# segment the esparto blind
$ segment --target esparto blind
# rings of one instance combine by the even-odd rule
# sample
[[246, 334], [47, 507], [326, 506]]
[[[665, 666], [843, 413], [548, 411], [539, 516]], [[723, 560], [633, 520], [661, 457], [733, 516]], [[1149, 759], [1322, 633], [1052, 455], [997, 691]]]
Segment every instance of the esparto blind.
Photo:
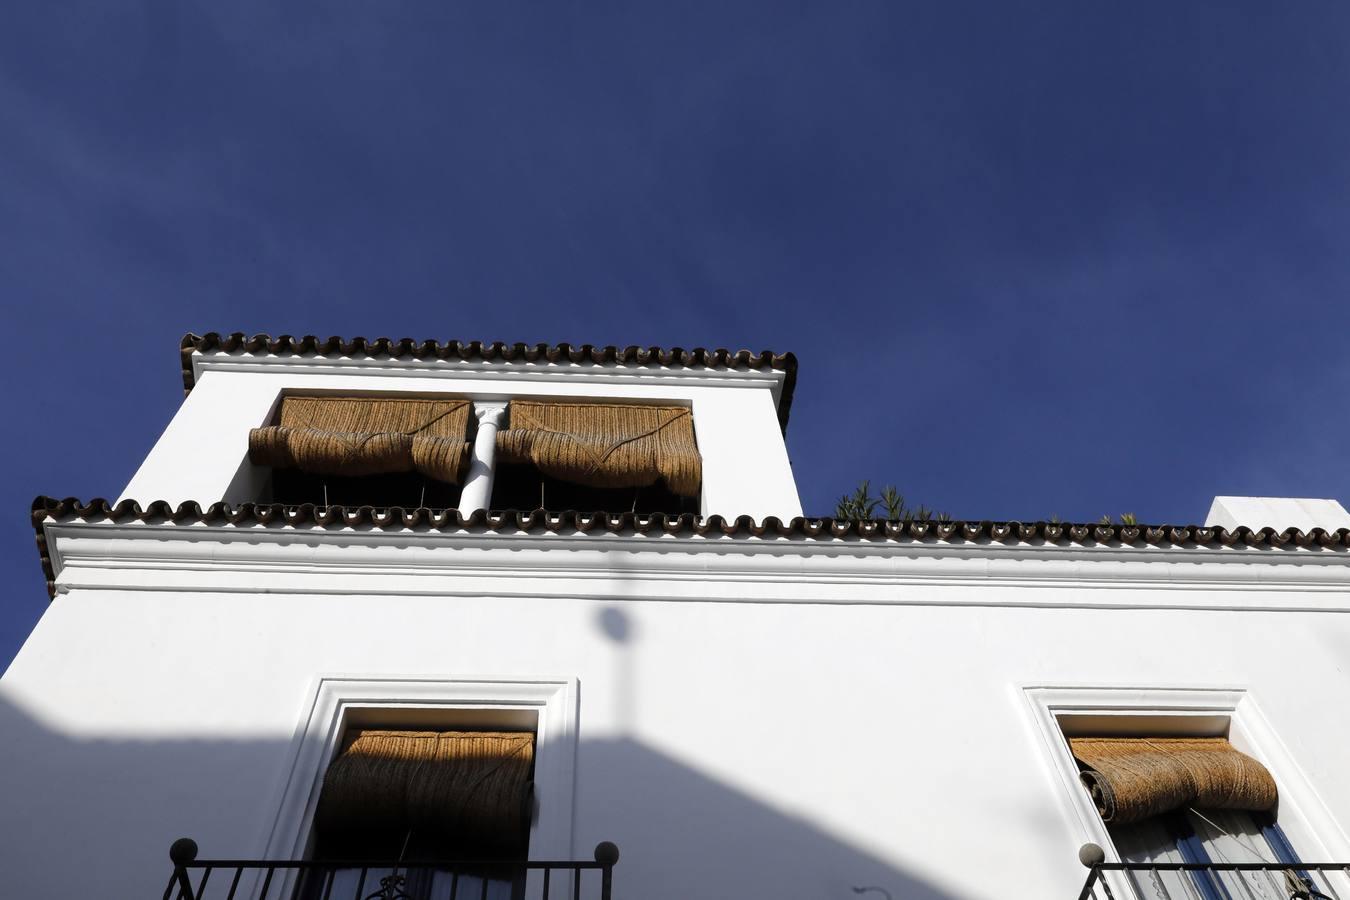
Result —
[[701, 458], [695, 441], [691, 411], [688, 407], [590, 402], [536, 401], [512, 400], [509, 409], [509, 426], [497, 434], [497, 461], [504, 463], [531, 463], [546, 475], [574, 484], [603, 488], [632, 488], [650, 486], [661, 480], [674, 495], [697, 497], [701, 483]]
[[1106, 823], [1127, 824], [1185, 807], [1263, 811], [1273, 809], [1278, 799], [1276, 785], [1268, 770], [1258, 761], [1235, 749], [1225, 737], [1070, 737], [1069, 742], [1072, 754], [1082, 767], [1080, 776]]
[[347, 396], [343, 397], [283, 397], [277, 425], [253, 429], [249, 437], [249, 459], [256, 464], [335, 476], [363, 476], [415, 471], [433, 479], [454, 484], [460, 483], [472, 451], [467, 440], [471, 403], [463, 399], [376, 398]]
[[534, 737], [532, 733], [459, 731], [440, 732], [377, 730], [355, 730], [347, 746], [327, 768], [316, 813], [316, 824], [321, 834], [377, 831], [410, 832], [494, 847], [509, 847], [518, 844], [529, 824]]

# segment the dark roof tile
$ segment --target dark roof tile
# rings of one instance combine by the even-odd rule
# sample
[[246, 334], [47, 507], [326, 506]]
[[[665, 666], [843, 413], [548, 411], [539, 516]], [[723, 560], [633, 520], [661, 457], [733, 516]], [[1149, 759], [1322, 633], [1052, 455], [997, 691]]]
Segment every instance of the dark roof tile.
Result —
[[478, 511], [466, 516], [455, 510], [264, 504], [212, 504], [152, 502], [144, 507], [134, 501], [81, 500], [37, 497], [32, 506], [32, 520], [49, 592], [54, 591], [54, 576], [42, 524], [48, 521], [94, 521], [263, 526], [410, 528], [443, 531], [480, 528], [499, 533], [654, 534], [812, 539], [852, 538], [867, 542], [924, 542], [1081, 545], [1199, 547], [1216, 543], [1224, 545], [1350, 548], [1350, 529], [1326, 530], [1225, 528], [1204, 526], [1067, 524], [1052, 522], [842, 520], [830, 518], [800, 517], [791, 519], [711, 516], [532, 510]]
[[239, 331], [226, 335], [212, 332], [202, 335], [188, 333], [181, 339], [180, 353], [185, 394], [195, 385], [191, 354], [217, 351], [265, 355], [297, 355], [477, 360], [531, 363], [568, 361], [573, 363], [647, 365], [781, 370], [786, 374], [778, 407], [780, 424], [785, 432], [797, 375], [797, 359], [792, 353], [776, 354], [766, 350], [756, 353], [746, 350], [624, 347], [561, 343], [555, 345], [472, 341], [468, 342], [355, 337], [348, 340], [340, 337], [247, 335]]

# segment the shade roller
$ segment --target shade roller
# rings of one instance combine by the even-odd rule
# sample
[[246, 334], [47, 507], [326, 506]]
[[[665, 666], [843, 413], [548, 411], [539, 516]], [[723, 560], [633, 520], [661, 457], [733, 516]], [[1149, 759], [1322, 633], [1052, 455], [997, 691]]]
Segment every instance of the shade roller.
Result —
[[382, 830], [440, 836], [477, 846], [506, 847], [517, 845], [529, 824], [534, 734], [510, 732], [450, 732], [358, 730], [326, 771], [316, 814], [318, 829], [325, 834]]
[[349, 397], [283, 397], [277, 425], [253, 429], [249, 437], [249, 458], [254, 464], [296, 469], [317, 474], [352, 477], [415, 471], [435, 480], [459, 484], [472, 452], [467, 439], [471, 405], [468, 400]]
[[1169, 811], [1186, 807], [1266, 811], [1277, 805], [1277, 789], [1272, 776], [1261, 763], [1235, 749], [1225, 737], [1192, 738], [1073, 737], [1068, 740], [1073, 755], [1083, 768], [1080, 776], [1106, 823], [1127, 824]]
[[546, 475], [571, 483], [600, 488], [646, 487], [662, 480], [674, 495], [697, 497], [701, 482], [701, 459], [694, 436], [691, 410], [687, 407], [586, 402], [533, 401], [513, 400], [509, 408], [509, 426], [497, 435], [498, 461], [505, 463], [531, 463]]

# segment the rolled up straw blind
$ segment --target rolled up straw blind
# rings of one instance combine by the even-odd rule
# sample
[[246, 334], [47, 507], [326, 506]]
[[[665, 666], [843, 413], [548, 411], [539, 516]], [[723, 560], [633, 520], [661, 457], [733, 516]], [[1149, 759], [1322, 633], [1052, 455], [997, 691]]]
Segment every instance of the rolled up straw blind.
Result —
[[315, 819], [321, 834], [377, 831], [412, 832], [422, 836], [435, 835], [477, 846], [502, 847], [517, 846], [528, 829], [534, 734], [509, 732], [444, 732], [359, 730], [326, 771]]
[[1275, 783], [1265, 766], [1234, 748], [1225, 737], [1191, 738], [1075, 737], [1069, 739], [1071, 751], [1083, 768], [1080, 775], [1106, 823], [1129, 824], [1159, 814], [1186, 807], [1264, 811], [1275, 807], [1278, 796]]
[[687, 407], [582, 402], [526, 401], [515, 400], [510, 403], [508, 428], [497, 434], [498, 461], [505, 463], [530, 463], [547, 475], [570, 483], [603, 488], [645, 487], [663, 481], [676, 496], [697, 497], [701, 483], [701, 457], [695, 442], [691, 411]]
[[363, 398], [357, 397], [286, 397], [282, 400], [278, 425], [251, 430], [249, 438], [249, 456], [252, 463], [334, 476], [361, 476], [415, 471], [435, 480], [459, 484], [472, 451], [467, 439], [471, 403], [465, 400]]

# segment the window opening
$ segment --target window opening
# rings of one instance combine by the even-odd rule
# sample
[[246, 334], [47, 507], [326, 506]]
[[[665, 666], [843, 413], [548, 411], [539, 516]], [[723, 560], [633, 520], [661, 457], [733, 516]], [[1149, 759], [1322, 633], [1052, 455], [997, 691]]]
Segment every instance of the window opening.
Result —
[[275, 422], [249, 432], [249, 460], [255, 465], [268, 467], [270, 475], [261, 501], [295, 505], [299, 504], [419, 508], [457, 508], [476, 427], [470, 401], [454, 398], [375, 397], [355, 396], [283, 396]]
[[702, 465], [693, 430], [692, 412], [688, 407], [604, 402], [512, 400], [507, 410], [508, 425], [496, 435], [496, 466], [491, 503], [493, 509], [537, 509], [616, 513], [698, 513]]
[[1290, 867], [1253, 871], [1235, 871], [1216, 868], [1189, 871], [1129, 870], [1125, 873], [1141, 897], [1229, 900], [1233, 898], [1284, 898], [1316, 886], [1308, 872], [1297, 869], [1299, 858], [1276, 820], [1276, 783], [1262, 764], [1231, 747], [1226, 737], [1079, 737], [1067, 739], [1085, 788], [1092, 797], [1122, 862], [1142, 865], [1183, 863], [1209, 866], [1256, 863], [1282, 864]]
[[299, 900], [364, 896], [386, 890], [390, 895], [422, 900], [456, 895], [486, 900], [520, 900], [525, 890], [525, 869], [517, 864], [527, 860], [532, 809], [535, 736], [534, 731], [416, 730], [350, 727], [324, 776], [315, 823], [312, 859], [329, 864], [303, 878], [296, 895]]

